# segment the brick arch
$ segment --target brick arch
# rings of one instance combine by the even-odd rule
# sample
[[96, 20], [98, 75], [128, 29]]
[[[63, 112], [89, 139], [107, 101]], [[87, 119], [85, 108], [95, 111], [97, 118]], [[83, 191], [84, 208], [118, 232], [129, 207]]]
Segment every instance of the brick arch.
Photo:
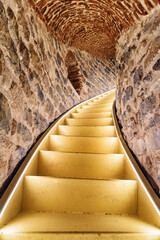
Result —
[[80, 96], [80, 93], [82, 89], [82, 78], [79, 72], [80, 72], [80, 70], [74, 54], [71, 50], [69, 50], [66, 56], [66, 57], [65, 61], [68, 72], [68, 78], [76, 91]]
[[81, 50], [85, 50], [91, 54], [96, 57], [103, 58], [110, 58], [114, 57], [115, 53], [115, 46], [122, 30], [127, 28], [133, 24], [137, 20], [141, 18], [141, 16], [146, 15], [157, 5], [160, 4], [160, 0], [99, 0], [30, 0], [31, 4], [38, 13], [41, 18], [46, 24], [48, 28], [53, 34], [56, 37], [66, 43]]

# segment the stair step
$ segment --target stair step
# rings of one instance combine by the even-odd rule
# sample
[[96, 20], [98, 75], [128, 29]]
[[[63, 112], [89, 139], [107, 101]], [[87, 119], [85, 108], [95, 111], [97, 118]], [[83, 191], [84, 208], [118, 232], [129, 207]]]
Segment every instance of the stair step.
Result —
[[76, 113], [91, 113], [106, 112], [111, 112], [112, 111], [112, 107], [105, 107], [101, 108], [97, 108], [83, 109], [79, 109], [75, 110], [78, 112]]
[[103, 104], [109, 104], [107, 103], [111, 104], [112, 102], [112, 105], [114, 100], [107, 100], [109, 101], [105, 100], [103, 101], [93, 101], [88, 103], [88, 105], [92, 105]]
[[104, 112], [102, 113], [72, 113], [71, 116], [73, 118], [77, 118], [75, 119], [79, 118], [77, 119], [90, 118], [105, 118], [110, 117], [108, 118], [112, 117], [112, 113], [110, 112]]
[[108, 179], [123, 179], [124, 158], [124, 154], [95, 154], [71, 153], [67, 153], [48, 151], [40, 151], [39, 155], [38, 166], [38, 175], [43, 176], [64, 177], [77, 178]]
[[50, 239], [59, 240], [95, 240], [100, 239], [107, 240], [116, 239], [129, 240], [131, 239], [136, 240], [140, 239], [141, 240], [158, 240], [160, 235], [159, 230], [154, 226], [144, 221], [136, 216], [108, 215], [97, 214], [95, 215], [90, 214], [86, 215], [82, 214], [55, 214], [51, 212], [22, 212], [7, 225], [2, 228], [0, 232], [2, 235], [2, 240], [24, 240], [28, 239], [39, 240], [52, 240]]
[[49, 150], [55, 151], [66, 152], [74, 152], [93, 153], [119, 153], [120, 149], [119, 141], [117, 137], [76, 137], [66, 136], [54, 135], [50, 135], [50, 146]]
[[116, 137], [116, 133], [115, 128], [114, 126], [75, 126], [59, 125], [58, 128], [58, 133], [59, 135], [76, 136], [86, 136], [97, 137]]
[[106, 98], [97, 99], [93, 101], [94, 103], [101, 102], [112, 102], [116, 99], [114, 98], [116, 97], [112, 98], [104, 97]]
[[66, 124], [72, 126], [101, 126], [112, 125], [113, 127], [113, 119], [111, 118], [99, 118], [95, 119], [97, 118], [93, 119], [78, 119], [70, 118], [66, 118]]
[[159, 234], [157, 233], [74, 233], [70, 232], [65, 233], [53, 232], [46, 233], [44, 232], [40, 233], [36, 232], [30, 233], [32, 232], [25, 232], [21, 233], [17, 233], [10, 235], [10, 233], [8, 234], [2, 235], [1, 240], [26, 240], [30, 239], [35, 240], [63, 240], [61, 239], [66, 240], [95, 240], [100, 239], [99, 237], [104, 240], [111, 240], [117, 238], [115, 239], [122, 240], [147, 240], [159, 240], [160, 238]]
[[108, 107], [112, 107], [113, 103], [112, 102], [110, 103], [101, 103], [94, 105], [85, 105], [81, 107], [85, 109], [92, 108], [99, 108]]
[[59, 178], [36, 176], [27, 176], [24, 180], [22, 200], [22, 211], [49, 211], [56, 212], [91, 213], [97, 213], [120, 214], [128, 214], [133, 215], [137, 213], [137, 181], [131, 180], [92, 180]]

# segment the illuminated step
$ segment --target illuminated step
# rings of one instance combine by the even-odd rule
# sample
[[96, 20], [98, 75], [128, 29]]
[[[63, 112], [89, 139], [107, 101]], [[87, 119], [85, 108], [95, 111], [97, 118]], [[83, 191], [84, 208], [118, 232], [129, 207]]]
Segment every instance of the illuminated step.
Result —
[[93, 102], [98, 102], [107, 101], [110, 102], [108, 101], [112, 102], [111, 101], [113, 102], [115, 99], [116, 98], [111, 96], [109, 97], [105, 97], [93, 100]]
[[112, 117], [112, 113], [110, 112], [104, 112], [102, 113], [73, 113], [72, 112], [71, 117], [76, 118], [82, 119], [85, 118], [108, 118]]
[[38, 166], [38, 175], [43, 176], [63, 177], [78, 178], [83, 178], [104, 179], [123, 179], [124, 158], [124, 154], [94, 154], [72, 153], [66, 153], [50, 151], [40, 151], [39, 155]]
[[100, 102], [96, 101], [93, 101], [88, 103], [88, 105], [92, 105], [105, 104], [113, 104], [113, 100], [108, 100], [110, 101], [105, 100]]
[[94, 101], [100, 101], [105, 99], [105, 97], [103, 96], [99, 97], [98, 98], [93, 100]]
[[100, 104], [101, 103], [94, 105], [85, 105], [81, 107], [85, 109], [92, 108], [99, 108], [108, 107], [112, 107], [113, 103], [102, 103]]
[[89, 105], [89, 103], [86, 105], [93, 106], [94, 106], [102, 104], [112, 104], [109, 106], [113, 105], [113, 102], [115, 101], [111, 100], [112, 101], [100, 100], [102, 101], [98, 100], [100, 101], [95, 101], [90, 103]]
[[99, 98], [108, 99], [116, 98], [115, 97], [115, 91], [113, 92], [108, 93], [110, 94], [104, 94], [106, 95], [99, 96]]
[[144, 221], [136, 216], [110, 215], [106, 215], [98, 214], [94, 215], [90, 214], [86, 215], [82, 214], [74, 214], [70, 213], [66, 214], [55, 214], [51, 212], [22, 212], [6, 226], [3, 227], [0, 232], [2, 233], [2, 240], [24, 240], [28, 239], [39, 240], [53, 240], [51, 239], [58, 240], [95, 240], [99, 239], [108, 240], [120, 239], [125, 240], [158, 240], [160, 235], [156, 227]]
[[97, 118], [93, 119], [78, 119], [70, 118], [66, 118], [66, 123], [67, 125], [76, 126], [102, 126], [113, 125], [113, 119], [111, 118], [99, 118], [95, 119]]
[[79, 113], [91, 113], [106, 112], [111, 112], [112, 111], [112, 107], [104, 107], [102, 108], [97, 108], [83, 109], [77, 109], [76, 111]]
[[101, 99], [95, 100], [94, 99], [93, 103], [97, 103], [108, 102], [114, 102], [115, 98], [108, 98], [110, 99], [106, 98]]
[[96, 99], [99, 100], [100, 100], [104, 98], [104, 96], [100, 96]]
[[116, 137], [116, 133], [115, 128], [114, 126], [75, 126], [59, 125], [58, 128], [58, 135], [76, 136], [81, 136], [85, 137], [89, 136], [94, 137]]
[[91, 180], [77, 179], [59, 178], [36, 176], [26, 176], [24, 180], [23, 186], [22, 205], [22, 211], [47, 211], [56, 212], [91, 213], [97, 213], [120, 214], [128, 214], [133, 215], [137, 213], [137, 181], [131, 180]]
[[49, 150], [64, 152], [75, 152], [94, 153], [119, 153], [120, 149], [119, 141], [117, 137], [77, 137], [65, 136], [55, 135], [51, 135], [50, 138], [50, 145]]

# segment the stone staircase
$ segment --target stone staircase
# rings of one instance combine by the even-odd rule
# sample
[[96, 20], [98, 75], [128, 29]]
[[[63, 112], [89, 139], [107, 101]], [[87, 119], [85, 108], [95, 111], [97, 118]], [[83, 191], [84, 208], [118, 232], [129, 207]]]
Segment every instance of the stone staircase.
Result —
[[5, 240], [23, 240], [27, 239], [42, 240], [96, 240], [100, 239], [104, 240], [109, 239], [152, 239], [156, 240], [160, 239], [160, 233], [159, 228], [155, 226], [160, 219], [155, 210], [153, 204], [146, 207], [151, 215], [151, 222], [145, 216], [145, 207], [141, 212], [140, 210], [142, 203], [149, 201], [142, 198], [147, 198], [146, 193], [141, 193], [141, 187], [139, 182], [130, 172], [131, 166], [128, 166], [127, 160], [116, 133], [112, 113], [112, 106], [114, 99], [114, 92], [110, 92], [79, 106], [60, 121], [55, 128], [44, 141], [43, 146], [38, 150], [36, 164], [33, 164], [35, 169], [35, 175], [29, 170], [30, 174], [25, 173], [19, 190], [13, 191], [18, 197], [11, 201], [7, 215], [8, 215], [17, 208], [17, 214], [3, 217], [10, 220], [5, 222], [0, 230], [0, 239]]

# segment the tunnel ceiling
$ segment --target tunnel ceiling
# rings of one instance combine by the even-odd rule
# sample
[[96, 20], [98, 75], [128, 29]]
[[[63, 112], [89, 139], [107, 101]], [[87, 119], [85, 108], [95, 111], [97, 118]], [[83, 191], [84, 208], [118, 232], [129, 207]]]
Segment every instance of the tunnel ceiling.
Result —
[[59, 39], [64, 43], [66, 43], [81, 50], [84, 50], [88, 52], [92, 55], [99, 58], [110, 58], [114, 57], [115, 53], [115, 45], [119, 37], [122, 30], [127, 28], [131, 25], [142, 16], [148, 14], [151, 10], [153, 8], [160, 3], [160, 0], [30, 0], [31, 4], [38, 13], [40, 17], [46, 24], [49, 30], [52, 31], [53, 35]]

